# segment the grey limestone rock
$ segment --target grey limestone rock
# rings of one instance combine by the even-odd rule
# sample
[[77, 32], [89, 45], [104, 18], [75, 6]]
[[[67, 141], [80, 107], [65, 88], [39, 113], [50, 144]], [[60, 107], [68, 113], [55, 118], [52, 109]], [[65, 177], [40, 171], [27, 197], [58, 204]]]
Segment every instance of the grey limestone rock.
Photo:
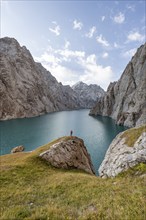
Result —
[[94, 171], [92, 163], [90, 157], [89, 153], [88, 153], [84, 144], [83, 140], [74, 136], [72, 137], [71, 137], [67, 140], [63, 140], [53, 145], [52, 145], [50, 149], [40, 154], [40, 157], [47, 161], [48, 163], [57, 168], [72, 169], [78, 169], [86, 171], [86, 172], [91, 174], [95, 174]]
[[127, 146], [125, 143], [125, 138], [122, 137], [124, 132], [121, 133], [117, 135], [117, 136], [112, 142], [107, 151], [104, 159], [102, 163], [99, 168], [99, 175], [102, 177], [115, 177], [115, 176], [131, 167], [132, 167], [142, 162], [145, 163], [146, 163], [146, 132], [143, 132], [138, 139], [137, 139], [132, 147]]
[[90, 112], [90, 115], [97, 115], [99, 114], [105, 116], [109, 116], [113, 118], [116, 122], [118, 124], [124, 125], [127, 126], [132, 127], [143, 124], [146, 122], [146, 70], [146, 44], [143, 44], [137, 51], [125, 69], [119, 81], [110, 84], [104, 97], [99, 100]]

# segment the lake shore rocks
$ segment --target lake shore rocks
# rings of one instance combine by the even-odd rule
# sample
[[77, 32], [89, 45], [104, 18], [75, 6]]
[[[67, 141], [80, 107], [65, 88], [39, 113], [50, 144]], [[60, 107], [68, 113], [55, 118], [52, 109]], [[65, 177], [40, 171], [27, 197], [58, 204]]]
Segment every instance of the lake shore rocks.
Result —
[[57, 168], [70, 169], [76, 169], [83, 170], [90, 174], [95, 174], [91, 160], [89, 153], [88, 153], [86, 148], [82, 139], [81, 139], [77, 137], [73, 136], [68, 138], [66, 139], [68, 140], [63, 140], [51, 146], [50, 149], [40, 154], [40, 157], [48, 162], [48, 163]]
[[24, 149], [25, 149], [23, 145], [19, 145], [21, 146], [18, 146], [12, 149], [11, 152], [11, 153], [15, 153], [24, 151]]
[[[146, 163], [146, 130], [141, 132], [140, 136], [137, 138], [132, 146], [128, 146], [126, 142], [126, 135], [127, 137], [128, 138], [134, 138], [132, 133], [136, 131], [138, 133], [140, 128], [141, 130], [141, 127], [138, 128], [136, 128], [130, 129], [119, 134], [117, 136], [112, 142], [107, 151], [104, 159], [102, 163], [99, 168], [99, 176], [104, 177], [102, 178], [110, 177], [114, 177], [120, 173], [127, 170], [140, 163]], [[130, 136], [129, 134], [131, 134], [131, 137]]]

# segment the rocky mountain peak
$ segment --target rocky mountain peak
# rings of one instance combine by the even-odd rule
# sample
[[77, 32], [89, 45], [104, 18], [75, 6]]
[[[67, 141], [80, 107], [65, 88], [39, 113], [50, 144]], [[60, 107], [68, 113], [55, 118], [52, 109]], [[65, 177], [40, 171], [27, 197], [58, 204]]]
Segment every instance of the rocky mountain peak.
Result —
[[74, 89], [86, 87], [87, 89], [88, 85], [87, 84], [82, 82], [83, 81], [80, 81], [78, 82], [71, 87]]
[[23, 56], [26, 55], [24, 56], [31, 58], [32, 60], [32, 57], [29, 51], [30, 50], [26, 50], [28, 49], [24, 46], [21, 47], [17, 40], [15, 38], [3, 37], [5, 38], [1, 38], [0, 41], [0, 52], [10, 57], [11, 57], [11, 59], [18, 57], [19, 57], [19, 55], [23, 54]]
[[95, 84], [87, 85], [88, 84], [81, 82], [83, 81], [79, 81], [79, 82], [72, 86], [72, 88], [77, 94], [78, 100], [79, 98], [81, 102], [84, 107], [86, 102], [87, 107], [90, 108], [94, 106], [97, 100], [101, 98], [105, 93], [103, 89], [99, 86]]

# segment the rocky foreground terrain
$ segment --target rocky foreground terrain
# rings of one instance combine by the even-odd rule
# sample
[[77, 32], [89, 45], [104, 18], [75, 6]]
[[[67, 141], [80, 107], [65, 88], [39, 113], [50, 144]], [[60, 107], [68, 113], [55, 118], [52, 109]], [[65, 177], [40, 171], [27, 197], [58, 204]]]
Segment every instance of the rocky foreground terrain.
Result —
[[99, 100], [94, 107], [90, 112], [90, 115], [98, 115], [109, 116], [115, 119], [116, 123], [119, 124], [127, 126], [132, 127], [139, 125], [140, 125], [146, 122], [146, 44], [141, 46], [128, 64], [123, 73], [119, 81], [111, 83], [110, 84], [108, 88], [107, 92], [104, 97]]
[[120, 173], [129, 169], [141, 163], [146, 163], [146, 125], [143, 125], [143, 126], [132, 128], [117, 135], [117, 136], [112, 142], [109, 147], [107, 151], [104, 159], [99, 169], [99, 175], [102, 177], [114, 177]]
[[[30, 117], [40, 115], [49, 112], [75, 109], [92, 107], [92, 97], [90, 96], [91, 100], [90, 104], [86, 102], [86, 97], [81, 99], [80, 98], [75, 90], [74, 90], [69, 86], [64, 86], [60, 83], [52, 76], [50, 72], [45, 69], [40, 63], [36, 63], [30, 53], [25, 46], [21, 47], [15, 39], [6, 37], [0, 39], [0, 67], [1, 65], [0, 72], [0, 119], [4, 120], [8, 119], [17, 118]], [[93, 101], [97, 98], [100, 93], [97, 88], [96, 94], [94, 94]], [[101, 92], [103, 95], [103, 90], [97, 86]]]

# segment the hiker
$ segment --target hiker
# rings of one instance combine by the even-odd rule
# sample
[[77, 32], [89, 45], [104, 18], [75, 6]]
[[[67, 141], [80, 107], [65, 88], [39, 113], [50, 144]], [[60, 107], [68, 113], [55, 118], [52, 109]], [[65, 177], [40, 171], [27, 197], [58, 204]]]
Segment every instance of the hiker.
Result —
[[70, 134], [71, 137], [73, 133], [73, 132], [71, 129]]

